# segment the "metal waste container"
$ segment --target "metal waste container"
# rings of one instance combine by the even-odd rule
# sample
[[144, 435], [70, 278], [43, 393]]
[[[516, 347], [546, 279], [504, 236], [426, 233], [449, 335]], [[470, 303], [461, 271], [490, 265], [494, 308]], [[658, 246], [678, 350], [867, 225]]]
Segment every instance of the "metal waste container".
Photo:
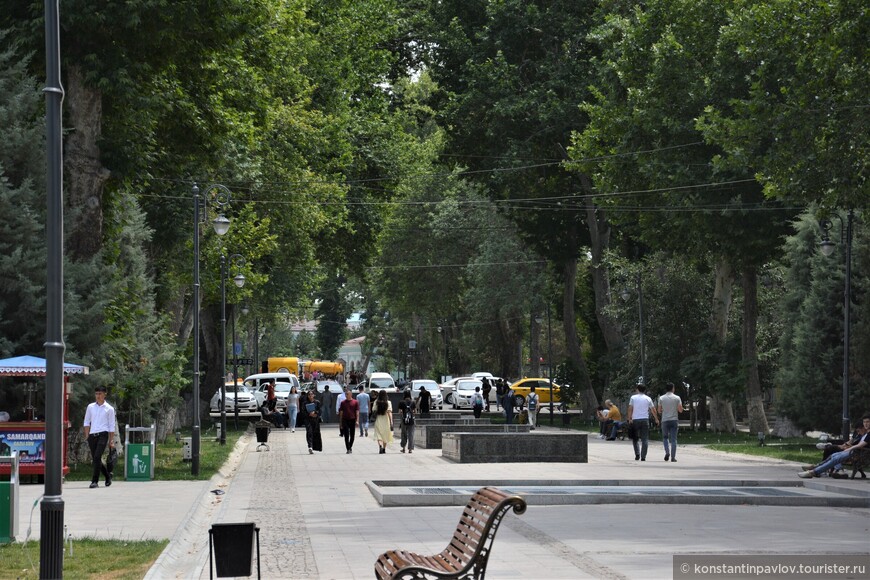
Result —
[[18, 452], [13, 450], [11, 456], [0, 456], [0, 463], [9, 464], [11, 468], [8, 481], [0, 481], [0, 544], [13, 543], [17, 534], [18, 528], [19, 481], [18, 466]]
[[259, 529], [255, 523], [224, 523], [222, 524], [213, 524], [209, 530], [209, 558], [210, 574], [208, 578], [212, 578], [212, 552], [214, 557], [214, 572], [216, 577], [247, 577], [251, 575], [253, 551], [256, 547], [257, 565], [257, 577], [260, 577]]
[[256, 450], [259, 451], [261, 447], [265, 447], [267, 451], [269, 450], [268, 441], [268, 437], [273, 423], [264, 420], [260, 420], [255, 425], [255, 431], [258, 445]]
[[[154, 464], [156, 445], [156, 424], [149, 427], [134, 427], [126, 426], [125, 439], [125, 480], [130, 481], [151, 481], [154, 477]], [[130, 436], [134, 439], [139, 439], [139, 441], [132, 441]]]

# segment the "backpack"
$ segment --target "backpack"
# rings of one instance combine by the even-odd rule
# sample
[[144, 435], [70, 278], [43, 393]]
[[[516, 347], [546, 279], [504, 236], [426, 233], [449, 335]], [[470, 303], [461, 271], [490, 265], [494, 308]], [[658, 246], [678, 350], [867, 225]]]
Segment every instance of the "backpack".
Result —
[[533, 411], [537, 409], [536, 408], [538, 400], [538, 395], [536, 394], [530, 394], [527, 400], [528, 408], [529, 411]]

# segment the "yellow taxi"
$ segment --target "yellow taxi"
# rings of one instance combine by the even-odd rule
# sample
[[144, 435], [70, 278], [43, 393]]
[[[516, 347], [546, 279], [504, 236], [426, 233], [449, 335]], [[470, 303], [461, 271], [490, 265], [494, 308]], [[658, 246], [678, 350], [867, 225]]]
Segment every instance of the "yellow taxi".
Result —
[[[510, 387], [514, 392], [514, 406], [523, 406], [532, 386], [535, 386], [536, 392], [539, 398], [539, 405], [545, 404], [550, 402], [550, 384], [549, 379], [543, 378], [524, 378], [514, 383]], [[561, 402], [560, 393], [562, 388], [557, 384], [553, 382], [553, 402], [557, 403]]]

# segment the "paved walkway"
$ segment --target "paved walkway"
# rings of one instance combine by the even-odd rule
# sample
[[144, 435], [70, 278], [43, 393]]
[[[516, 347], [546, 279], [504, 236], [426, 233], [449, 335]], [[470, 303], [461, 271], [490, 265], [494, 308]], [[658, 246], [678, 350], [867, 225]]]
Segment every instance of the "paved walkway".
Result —
[[[421, 552], [439, 553], [452, 533], [462, 509], [455, 507], [381, 507], [365, 483], [374, 480], [448, 480], [460, 487], [464, 482], [534, 480], [542, 482], [588, 480], [685, 481], [687, 485], [712, 480], [795, 480], [796, 464], [725, 454], [699, 448], [681, 447], [678, 463], [663, 463], [659, 445], [651, 444], [648, 462], [635, 462], [630, 442], [605, 442], [589, 436], [589, 464], [453, 464], [442, 459], [440, 450], [417, 449], [412, 455], [399, 453], [396, 443], [382, 456], [371, 439], [358, 439], [353, 454], [347, 456], [336, 425], [324, 425], [324, 453], [308, 455], [304, 432], [271, 431], [270, 450], [257, 453], [253, 436], [242, 438], [225, 470], [208, 482], [117, 482], [112, 487], [89, 490], [86, 482], [70, 482], [64, 488], [65, 520], [73, 537], [144, 538], [172, 538], [169, 546], [147, 575], [148, 579], [208, 579], [208, 527], [219, 522], [255, 522], [260, 528], [263, 578], [311, 578], [334, 579], [373, 578], [373, 562], [382, 551], [399, 546]], [[586, 505], [531, 505], [525, 514], [506, 516], [492, 550], [488, 571], [489, 578], [581, 579], [673, 578], [673, 554], [869, 554], [870, 509], [855, 508], [740, 505], [604, 504]], [[42, 490], [41, 486], [22, 486], [20, 540], [27, 532], [30, 508]], [[829, 480], [831, 485], [856, 494], [870, 493], [870, 481]], [[31, 539], [39, 536], [39, 507], [33, 514]], [[90, 517], [98, 499], [103, 513], [99, 526]]]

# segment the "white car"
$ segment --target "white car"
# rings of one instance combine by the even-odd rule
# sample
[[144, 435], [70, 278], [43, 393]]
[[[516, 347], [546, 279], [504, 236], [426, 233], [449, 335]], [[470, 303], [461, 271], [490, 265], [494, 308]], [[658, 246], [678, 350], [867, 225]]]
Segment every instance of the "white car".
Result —
[[[255, 395], [247, 386], [238, 385], [238, 407], [239, 417], [244, 417], [248, 418], [261, 416], [259, 409], [260, 406]], [[226, 414], [233, 417], [235, 413], [235, 392], [232, 384], [225, 385], [226, 391]], [[215, 418], [221, 417], [220, 404], [222, 390], [218, 389], [210, 401], [210, 417]]]
[[366, 382], [366, 392], [371, 392], [372, 390], [385, 391], [388, 393], [393, 393], [397, 392], [397, 388], [394, 379], [389, 373], [379, 372], [373, 372]]
[[[248, 387], [254, 394], [257, 400], [258, 406], [262, 406], [265, 402], [267, 389], [266, 384], [273, 379], [276, 383], [276, 393], [278, 383], [286, 383], [290, 385], [295, 385], [299, 391], [300, 385], [299, 381], [295, 374], [284, 372], [275, 372], [273, 373], [263, 373], [251, 375], [244, 380], [244, 385]], [[289, 392], [289, 386], [285, 389]], [[286, 395], [284, 402], [286, 407]]]
[[467, 380], [473, 377], [457, 377], [444, 382], [440, 386], [441, 391], [444, 403], [450, 405], [454, 405], [453, 396], [453, 392], [455, 388], [456, 383], [461, 380]]
[[477, 387], [482, 397], [482, 383], [479, 379], [469, 378], [458, 380], [452, 394], [452, 401], [453, 408], [472, 408], [472, 398]]
[[429, 392], [431, 396], [430, 408], [436, 409], [443, 409], [443, 397], [439, 385], [433, 380], [412, 380], [410, 386], [412, 399], [416, 404], [416, 402], [420, 395], [420, 389], [423, 388]]

